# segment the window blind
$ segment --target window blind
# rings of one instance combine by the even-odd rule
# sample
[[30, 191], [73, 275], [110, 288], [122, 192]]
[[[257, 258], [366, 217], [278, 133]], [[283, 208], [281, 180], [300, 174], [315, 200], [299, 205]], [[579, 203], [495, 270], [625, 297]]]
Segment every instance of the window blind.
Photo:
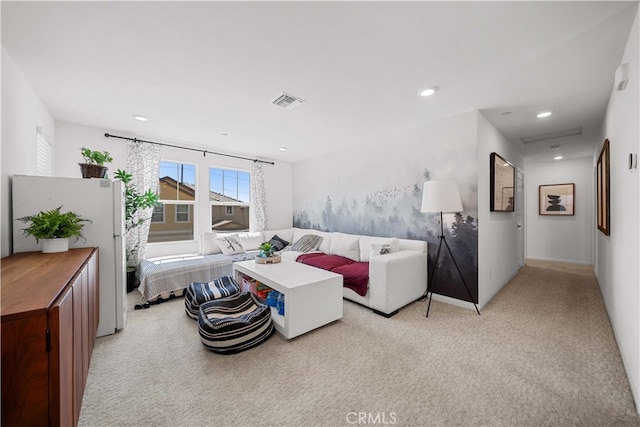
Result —
[[42, 134], [38, 127], [37, 132], [36, 159], [36, 175], [43, 176], [51, 176], [51, 167], [52, 147], [51, 145]]

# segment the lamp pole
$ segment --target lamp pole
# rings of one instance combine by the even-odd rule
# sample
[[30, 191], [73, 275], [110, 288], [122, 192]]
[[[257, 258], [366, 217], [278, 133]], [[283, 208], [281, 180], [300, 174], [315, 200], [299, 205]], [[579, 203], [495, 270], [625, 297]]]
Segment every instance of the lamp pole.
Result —
[[439, 237], [439, 243], [433, 268], [431, 273], [429, 279], [427, 287], [427, 293], [431, 295], [429, 295], [429, 299], [427, 311], [425, 317], [428, 317], [433, 293], [430, 289], [432, 281], [435, 276], [437, 270], [439, 257], [441, 252], [443, 241], [451, 257], [470, 298], [479, 316], [480, 312], [466, 283], [459, 267], [448, 244], [444, 235], [443, 222], [443, 213], [444, 212], [440, 211], [440, 218], [441, 232]]

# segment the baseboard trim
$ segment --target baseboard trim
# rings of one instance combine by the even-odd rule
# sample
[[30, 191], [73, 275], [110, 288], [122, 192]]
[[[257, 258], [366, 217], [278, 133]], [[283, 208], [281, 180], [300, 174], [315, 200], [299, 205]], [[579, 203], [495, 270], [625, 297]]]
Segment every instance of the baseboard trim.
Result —
[[[589, 262], [580, 261], [572, 260], [560, 259], [556, 258], [538, 257], [527, 256], [526, 259], [527, 259], [542, 261], [556, 262], [572, 264], [587, 266], [593, 266], [593, 264]], [[525, 261], [525, 266], [526, 264], [526, 260]]]
[[[448, 303], [448, 304], [468, 309], [475, 311], [474, 304], [470, 302], [461, 300], [454, 298], [433, 293], [432, 299], [441, 302]], [[479, 310], [482, 311], [483, 305], [477, 304]]]
[[396, 310], [390, 313], [386, 313], [373, 309], [373, 312], [378, 315], [382, 316], [386, 318], [389, 318], [393, 316], [398, 313], [398, 310]]

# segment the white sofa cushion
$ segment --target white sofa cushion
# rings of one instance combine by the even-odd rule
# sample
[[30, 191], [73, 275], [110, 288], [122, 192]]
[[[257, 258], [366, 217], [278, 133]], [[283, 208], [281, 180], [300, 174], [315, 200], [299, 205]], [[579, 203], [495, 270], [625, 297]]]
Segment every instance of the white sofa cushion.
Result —
[[399, 239], [395, 238], [374, 237], [368, 236], [360, 236], [360, 261], [364, 262], [368, 262], [369, 260], [372, 247], [373, 244], [390, 244], [391, 248], [391, 252], [396, 252], [400, 250]]
[[360, 261], [360, 248], [359, 244], [360, 236], [335, 232], [331, 235], [331, 242], [329, 254], [333, 255], [337, 255], [348, 258], [356, 262]]
[[201, 238], [201, 254], [204, 255], [214, 254], [221, 253], [221, 249], [216, 240], [217, 236], [217, 232], [205, 232]]
[[305, 253], [303, 252], [296, 251], [290, 250], [285, 250], [279, 253], [279, 256], [280, 254], [282, 260], [291, 261], [291, 262], [295, 262], [298, 257], [299, 256]]

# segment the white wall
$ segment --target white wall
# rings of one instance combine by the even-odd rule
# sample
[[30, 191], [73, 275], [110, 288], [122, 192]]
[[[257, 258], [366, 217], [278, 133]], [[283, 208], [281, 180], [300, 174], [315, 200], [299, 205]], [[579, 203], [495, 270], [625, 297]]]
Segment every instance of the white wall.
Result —
[[[125, 169], [126, 165], [126, 158], [127, 150], [125, 141], [111, 138], [104, 137], [105, 129], [65, 122], [56, 121], [56, 140], [59, 142], [53, 154], [53, 175], [61, 177], [81, 178], [82, 176], [79, 163], [84, 163], [84, 159], [81, 154], [80, 149], [83, 147], [98, 151], [108, 151], [113, 157], [113, 162], [105, 165], [108, 169], [107, 176], [112, 179], [116, 169]], [[117, 131], [108, 130], [111, 134]]]
[[[592, 265], [594, 220], [593, 158], [583, 158], [582, 159], [554, 161], [548, 162], [525, 162], [526, 173], [525, 177], [526, 219], [525, 223], [526, 241], [526, 258], [560, 261]], [[539, 215], [538, 202], [539, 185], [557, 184], [570, 183], [575, 183], [574, 206], [574, 216], [549, 216]]]
[[[59, 142], [54, 158], [54, 174], [58, 176], [81, 177], [78, 163], [83, 161], [79, 149], [84, 146], [96, 150], [105, 150], [111, 153], [114, 160], [109, 166], [109, 174], [111, 178], [117, 169], [126, 169], [126, 158], [127, 152], [125, 140], [104, 137], [105, 132], [122, 136], [135, 136], [142, 139], [164, 143], [173, 144], [169, 141], [163, 141], [156, 138], [130, 134], [125, 131], [113, 130], [68, 123], [58, 122], [56, 126], [56, 138]], [[292, 227], [292, 167], [290, 163], [275, 161], [275, 165], [263, 164], [267, 200], [268, 227], [272, 229]], [[209, 167], [230, 168], [249, 171], [252, 162], [244, 160], [208, 154], [205, 158], [200, 152], [160, 146], [161, 159], [187, 163], [196, 164], [199, 183], [197, 197], [203, 200], [208, 200]], [[193, 241], [184, 242], [155, 243], [147, 245], [146, 257], [151, 257], [176, 254], [195, 253], [199, 251], [199, 236], [210, 229], [210, 214], [208, 205], [201, 203], [196, 211], [195, 237]], [[213, 147], [209, 151], [216, 151]]]
[[517, 241], [516, 212], [490, 212], [490, 152], [495, 152], [515, 166], [523, 169], [522, 156], [518, 149], [503, 136], [482, 114], [478, 112], [478, 235], [479, 269], [478, 273], [479, 287], [479, 306], [484, 306], [517, 272]]
[[[335, 216], [340, 218], [340, 222], [334, 219], [331, 226], [343, 227], [339, 231], [361, 234], [390, 235], [428, 240], [431, 255], [435, 257], [439, 232], [439, 215], [419, 213], [425, 169], [429, 171], [431, 180], [455, 178], [460, 188], [465, 214], [478, 219], [478, 167], [489, 167], [489, 155], [478, 165], [477, 143], [478, 137], [478, 112], [472, 111], [440, 121], [425, 123], [421, 127], [396, 135], [391, 141], [371, 141], [365, 146], [347, 149], [294, 164], [294, 218], [306, 217], [311, 224], [327, 227], [327, 220], [324, 216], [330, 198]], [[466, 298], [466, 291], [461, 283], [449, 283], [443, 291], [436, 294], [433, 298], [473, 309], [473, 305], [443, 295]], [[473, 256], [477, 255], [477, 233], [461, 234], [457, 238], [464, 242]], [[477, 261], [466, 254], [463, 269], [473, 263], [473, 294], [476, 286]], [[445, 230], [451, 226], [454, 215], [444, 214]], [[488, 212], [488, 170], [483, 174], [487, 181], [487, 204], [485, 208]], [[478, 225], [479, 230], [486, 226], [482, 220]], [[466, 281], [471, 281], [469, 271]], [[505, 285], [506, 279], [498, 285]], [[510, 271], [516, 268], [511, 264]], [[435, 285], [443, 283], [436, 280]]]
[[293, 164], [284, 162], [276, 162], [274, 166], [268, 165], [264, 165], [264, 177], [266, 185], [267, 225], [267, 229], [276, 230], [292, 227], [293, 223]]
[[605, 236], [601, 231], [596, 231], [596, 251], [595, 268], [598, 281], [620, 351], [636, 404], [636, 408], [640, 408], [640, 273], [639, 269], [640, 251], [639, 205], [640, 191], [640, 174], [637, 169], [632, 171], [627, 168], [628, 153], [640, 153], [640, 131], [639, 127], [640, 107], [639, 96], [640, 92], [639, 27], [640, 12], [636, 12], [636, 16], [621, 63], [628, 62], [630, 76], [627, 88], [623, 91], [612, 90], [602, 134], [602, 138], [594, 154], [594, 166], [605, 138], [610, 139], [610, 184], [611, 188], [610, 207], [610, 236]]
[[[314, 203], [319, 206], [314, 210], [321, 211], [327, 195], [331, 195], [335, 206], [341, 199], [332, 196], [347, 194], [347, 200], [357, 192], [361, 198], [368, 194], [377, 194], [374, 190], [401, 187], [403, 180], [412, 184], [417, 171], [420, 183], [425, 179], [418, 174], [426, 167], [430, 170], [432, 179], [456, 178], [461, 188], [465, 213], [478, 217], [478, 306], [483, 307], [517, 272], [517, 233], [515, 213], [489, 212], [490, 153], [495, 151], [515, 165], [522, 168], [522, 155], [510, 142], [491, 125], [481, 113], [474, 111], [434, 123], [428, 123], [413, 133], [398, 136], [394, 141], [386, 143], [371, 143], [368, 147], [344, 150], [330, 155], [294, 164], [294, 212], [305, 210]], [[471, 304], [439, 295], [433, 295], [435, 299], [474, 309]], [[409, 208], [399, 202], [396, 206], [400, 217]], [[439, 227], [436, 222], [421, 225], [427, 227]], [[327, 179], [317, 180], [324, 175]]]
[[55, 151], [56, 146], [54, 137], [55, 123], [53, 118], [8, 54], [1, 48], [1, 54], [2, 74], [1, 78], [2, 94], [2, 113], [1, 172], [0, 194], [1, 242], [1, 257], [11, 255], [12, 247], [11, 208], [10, 199], [10, 177], [15, 174], [36, 174], [36, 128], [41, 126], [43, 134], [52, 144]]

